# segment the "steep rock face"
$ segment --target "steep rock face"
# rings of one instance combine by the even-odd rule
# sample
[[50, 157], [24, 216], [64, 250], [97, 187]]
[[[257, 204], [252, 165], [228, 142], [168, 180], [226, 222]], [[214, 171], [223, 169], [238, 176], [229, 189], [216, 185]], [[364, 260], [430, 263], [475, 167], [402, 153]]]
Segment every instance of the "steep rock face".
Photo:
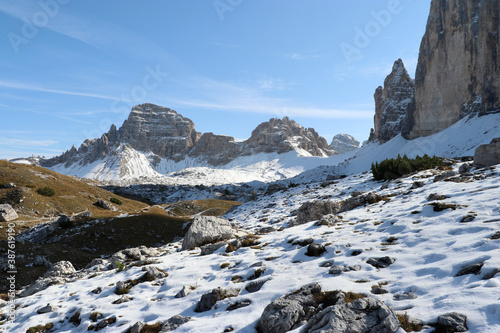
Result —
[[346, 134], [338, 134], [333, 137], [332, 143], [331, 141], [330, 146], [335, 152], [336, 153], [340, 154], [357, 149], [360, 147], [360, 142], [353, 137], [353, 136]]
[[500, 3], [496, 0], [432, 0], [426, 31], [421, 43], [418, 63], [415, 80], [415, 107], [409, 111], [403, 135], [410, 139], [429, 135], [443, 130], [470, 113], [484, 114], [500, 110], [500, 51], [499, 27], [500, 23]]
[[384, 87], [380, 86], [376, 89], [374, 96], [376, 109], [374, 119], [374, 128], [370, 135], [369, 141], [377, 141], [383, 143], [388, 141], [399, 134], [403, 127], [406, 115], [409, 109], [414, 103], [414, 96], [415, 92], [414, 81], [410, 77], [401, 59], [398, 59], [394, 64], [391, 72], [384, 81]]
[[238, 146], [233, 137], [230, 136], [216, 135], [210, 132], [203, 134], [194, 147], [189, 153], [189, 157], [202, 157], [209, 163], [212, 165], [221, 165], [226, 164], [233, 160], [238, 154]]
[[282, 119], [272, 118], [270, 121], [260, 124], [252, 133], [251, 137], [244, 142], [246, 150], [245, 154], [256, 153], [262, 152], [267, 153], [275, 152], [280, 153], [285, 153], [293, 150], [297, 148], [305, 150], [313, 156], [330, 156], [334, 154], [333, 150], [329, 146], [325, 139], [319, 135], [313, 128], [305, 128], [287, 117]]
[[189, 119], [168, 108], [157, 106], [153, 104], [141, 104], [133, 107], [131, 113], [117, 133], [121, 141], [127, 143], [133, 148], [140, 151], [150, 151], [159, 156], [168, 158], [177, 161], [182, 160], [199, 139], [200, 133], [196, 132], [194, 128], [194, 123]]

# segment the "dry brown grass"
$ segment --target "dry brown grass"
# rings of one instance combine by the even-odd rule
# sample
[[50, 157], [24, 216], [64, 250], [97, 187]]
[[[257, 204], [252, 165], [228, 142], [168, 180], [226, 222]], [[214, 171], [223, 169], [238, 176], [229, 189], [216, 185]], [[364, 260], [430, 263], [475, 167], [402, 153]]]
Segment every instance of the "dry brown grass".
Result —
[[227, 212], [230, 208], [236, 205], [241, 205], [240, 202], [216, 199], [206, 199], [204, 200], [200, 200], [184, 201], [172, 204], [164, 205], [168, 214], [171, 216], [181, 217], [186, 216], [192, 216], [197, 214], [215, 216], [221, 216]]

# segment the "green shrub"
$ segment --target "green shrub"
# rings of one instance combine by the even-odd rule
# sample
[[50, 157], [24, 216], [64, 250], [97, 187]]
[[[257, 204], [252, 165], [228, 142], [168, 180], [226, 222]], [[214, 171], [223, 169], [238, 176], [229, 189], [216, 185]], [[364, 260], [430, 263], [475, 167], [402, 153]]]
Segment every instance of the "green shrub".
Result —
[[114, 203], [118, 205], [122, 205], [122, 201], [119, 199], [115, 197], [111, 197], [113, 198], [110, 198], [110, 202]]
[[116, 267], [116, 271], [117, 273], [122, 271], [126, 270], [127, 267], [126, 264], [124, 264], [120, 262], [116, 261], [118, 262], [115, 262]]
[[55, 195], [55, 190], [47, 186], [46, 186], [42, 188], [38, 188], [37, 193], [44, 196], [51, 197]]
[[433, 168], [443, 164], [442, 160], [437, 156], [430, 157], [426, 154], [422, 157], [418, 156], [413, 159], [408, 158], [405, 154], [402, 158], [399, 154], [397, 158], [388, 159], [384, 160], [379, 163], [372, 163], [371, 170], [375, 180], [389, 180], [398, 178], [416, 171], [420, 171]]

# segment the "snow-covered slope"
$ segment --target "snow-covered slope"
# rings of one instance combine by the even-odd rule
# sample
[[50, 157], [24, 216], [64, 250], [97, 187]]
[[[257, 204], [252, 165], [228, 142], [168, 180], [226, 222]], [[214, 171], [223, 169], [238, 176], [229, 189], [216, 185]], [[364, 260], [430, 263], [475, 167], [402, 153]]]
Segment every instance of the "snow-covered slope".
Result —
[[[500, 240], [496, 237], [500, 221], [499, 201], [500, 175], [498, 169], [477, 171], [452, 181], [433, 181], [438, 171], [428, 171], [387, 183], [374, 182], [370, 174], [356, 174], [326, 186], [320, 182], [297, 186], [244, 204], [227, 216], [235, 224], [252, 233], [258, 233], [259, 228], [272, 226], [275, 230], [259, 237], [260, 246], [243, 248], [227, 254], [224, 246], [211, 255], [201, 256], [199, 250], [178, 252], [180, 242], [164, 246], [152, 265], [166, 271], [170, 276], [151, 282], [143, 282], [133, 287], [128, 295], [133, 299], [123, 304], [112, 304], [121, 297], [114, 293], [117, 282], [138, 278], [144, 274], [141, 267], [132, 265], [124, 271], [109, 270], [85, 273], [75, 282], [52, 286], [31, 296], [17, 299], [16, 323], [2, 326], [9, 332], [23, 332], [36, 325], [54, 324], [53, 332], [86, 332], [89, 325], [98, 324], [89, 319], [91, 313], [98, 312], [105, 318], [115, 317], [117, 321], [100, 332], [123, 332], [139, 320], [151, 324], [165, 321], [176, 314], [193, 318], [174, 332], [222, 332], [230, 326], [234, 332], [256, 333], [255, 325], [266, 306], [276, 298], [313, 282], [319, 282], [325, 290], [339, 290], [363, 293], [383, 301], [399, 313], [431, 323], [435, 322], [438, 315], [455, 311], [467, 315], [467, 324], [471, 333], [500, 333], [500, 278], [487, 276], [500, 266]], [[388, 200], [342, 213], [342, 221], [334, 226], [315, 226], [315, 221], [286, 229], [287, 223], [294, 220], [293, 212], [305, 202], [319, 199], [341, 201], [349, 198], [354, 191], [375, 192]], [[202, 295], [217, 287], [241, 289], [239, 296], [220, 301], [210, 311], [199, 313], [193, 311]], [[325, 246], [327, 252], [319, 257], [305, 256], [306, 248], [291, 242], [309, 238]], [[269, 279], [258, 292], [250, 293], [244, 289], [248, 279], [257, 269], [265, 270], [257, 281]], [[439, 203], [454, 204], [456, 208], [435, 212], [428, 197], [435, 192], [447, 197]], [[360, 265], [360, 270], [331, 275], [324, 263], [329, 261], [337, 265]], [[366, 263], [369, 258], [384, 256], [396, 259], [390, 267], [378, 269]], [[482, 262], [483, 266], [478, 274], [455, 275], [465, 266]], [[249, 300], [250, 306], [227, 312], [229, 304]], [[186, 285], [196, 288], [182, 299], [173, 297]], [[52, 313], [36, 314], [47, 302], [58, 307]], [[389, 293], [377, 295], [371, 294], [372, 286], [380, 286]], [[79, 311], [81, 322], [77, 327], [68, 320]], [[399, 301], [399, 295], [411, 292], [413, 296]], [[476, 217], [470, 222], [460, 223], [468, 215]], [[422, 181], [422, 187], [412, 188], [415, 181]], [[97, 294], [90, 291], [98, 288], [103, 290]], [[427, 328], [423, 332], [430, 333], [433, 329]]]

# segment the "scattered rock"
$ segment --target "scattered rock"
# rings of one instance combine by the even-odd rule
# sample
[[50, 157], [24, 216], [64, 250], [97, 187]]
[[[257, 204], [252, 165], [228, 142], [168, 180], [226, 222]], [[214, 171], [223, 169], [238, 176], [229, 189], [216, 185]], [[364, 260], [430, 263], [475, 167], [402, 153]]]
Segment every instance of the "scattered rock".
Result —
[[3, 187], [6, 188], [14, 188], [17, 186], [13, 183], [6, 183], [8, 184], [4, 184]]
[[321, 287], [317, 282], [303, 287], [296, 291], [279, 298], [267, 305], [262, 314], [258, 325], [261, 333], [283, 333], [296, 328], [300, 326], [314, 315], [317, 304], [315, 297], [319, 296], [321, 292]]
[[59, 307], [53, 305], [49, 303], [47, 305], [41, 308], [37, 309], [37, 312], [38, 314], [42, 314], [56, 311]]
[[147, 323], [140, 321], [138, 321], [125, 332], [128, 333], [141, 333], [141, 331]]
[[388, 267], [395, 262], [395, 259], [385, 256], [386, 257], [370, 258], [367, 261], [368, 265], [369, 264], [377, 268], [386, 268]]
[[467, 318], [465, 315], [459, 313], [453, 312], [454, 313], [449, 313], [442, 315], [438, 317], [438, 321], [437, 330], [441, 330], [443, 332], [465, 332], [468, 330], [466, 322]]
[[306, 223], [312, 221], [318, 220], [325, 215], [330, 214], [338, 214], [341, 208], [341, 204], [338, 202], [322, 200], [316, 200], [318, 201], [306, 202], [298, 209], [297, 214], [296, 224], [298, 225]]
[[499, 272], [500, 274], [500, 268], [496, 268], [494, 269], [490, 272], [484, 275], [483, 278], [484, 280], [488, 280], [494, 278]]
[[443, 180], [453, 177], [457, 176], [459, 174], [455, 171], [447, 171], [435, 176], [434, 178], [434, 182], [442, 181]]
[[500, 164], [500, 138], [495, 138], [488, 144], [482, 145], [477, 148], [475, 152], [474, 159], [474, 166], [479, 168], [492, 166], [493, 165]]
[[101, 321], [95, 326], [94, 331], [99, 331], [109, 326], [110, 325], [114, 324], [116, 321], [116, 317], [111, 317]]
[[340, 274], [344, 272], [355, 271], [359, 271], [361, 268], [361, 266], [357, 265], [353, 266], [343, 265], [332, 265], [329, 270], [329, 274], [334, 275], [336, 275]]
[[60, 261], [55, 264], [45, 273], [43, 277], [45, 278], [58, 277], [64, 277], [73, 275], [77, 272], [76, 271], [71, 262], [67, 261]]
[[118, 299], [112, 302], [112, 304], [120, 304], [132, 301], [133, 299], [133, 298], [127, 295], [124, 295], [122, 296]]
[[472, 264], [463, 267], [456, 275], [456, 277], [457, 277], [470, 274], [478, 275], [480, 273], [481, 269], [484, 264], [484, 262], [480, 262]]
[[258, 281], [254, 281], [249, 283], [245, 286], [245, 290], [250, 293], [253, 293], [259, 291], [265, 283], [271, 280], [270, 278], [261, 280]]
[[334, 262], [334, 260], [330, 260], [326, 261], [320, 264], [320, 267], [329, 267], [333, 266]]
[[114, 293], [118, 295], [128, 294], [133, 286], [137, 284], [136, 282], [134, 285], [133, 281], [118, 281], [116, 284], [115, 290]]
[[433, 193], [431, 194], [427, 197], [428, 202], [429, 201], [443, 200], [449, 197], [447, 196], [435, 193]]
[[219, 301], [231, 297], [235, 297], [239, 294], [239, 290], [234, 288], [230, 288], [224, 289], [219, 287], [214, 289], [209, 293], [203, 295], [197, 305], [194, 311], [197, 312], [203, 312], [208, 311]]
[[327, 251], [325, 247], [322, 244], [312, 243], [308, 245], [305, 255], [313, 257], [320, 257], [323, 253]]
[[333, 137], [331, 144], [330, 142], [330, 147], [338, 154], [342, 154], [359, 148], [360, 144], [361, 143], [352, 136], [347, 134], [338, 134]]
[[153, 266], [149, 266], [144, 269], [146, 272], [144, 275], [139, 278], [139, 282], [154, 281], [158, 279], [161, 279], [168, 276], [168, 274], [162, 270], [158, 269], [158, 268]]
[[416, 299], [417, 297], [415, 293], [413, 292], [407, 292], [403, 293], [394, 295], [393, 299], [397, 301], [406, 300]]
[[103, 200], [98, 200], [94, 205], [98, 207], [106, 210], [117, 211], [118, 211], [118, 208], [117, 208], [113, 205]]
[[193, 221], [187, 233], [186, 234], [182, 243], [182, 250], [187, 250], [194, 247], [232, 238], [234, 235], [234, 231], [229, 221], [222, 218], [209, 216], [196, 216]]
[[219, 242], [217, 243], [204, 245], [200, 247], [201, 251], [200, 255], [208, 255], [212, 254], [220, 248], [228, 244], [225, 242]]
[[357, 249], [356, 250], [352, 250], [350, 253], [351, 256], [357, 256], [363, 253], [363, 250]]
[[102, 292], [102, 288], [100, 287], [96, 287], [98, 288], [93, 289], [91, 292], [95, 294], [100, 294]]
[[383, 288], [376, 286], [378, 287], [372, 288], [371, 293], [376, 294], [387, 294], [389, 291]]
[[307, 333], [332, 332], [359, 332], [396, 333], [400, 326], [398, 318], [394, 312], [382, 302], [371, 298], [360, 298], [349, 304], [344, 300], [340, 300], [334, 305], [328, 307], [316, 314], [303, 328], [302, 332]]
[[77, 311], [70, 317], [69, 322], [74, 324], [75, 326], [79, 326], [81, 322], [81, 318], [80, 317], [81, 313]]
[[5, 222], [13, 220], [18, 218], [18, 214], [16, 212], [12, 207], [10, 204], [0, 204], [0, 222]]
[[229, 306], [227, 309], [227, 311], [231, 311], [251, 305], [251, 300], [245, 300], [241, 301], [240, 303], [240, 301], [229, 305]]
[[421, 181], [416, 181], [412, 184], [411, 188], [414, 189], [420, 188], [424, 186], [425, 186], [425, 182]]
[[169, 332], [173, 331], [182, 325], [190, 321], [192, 317], [186, 317], [179, 315], [175, 315], [167, 320], [162, 326], [160, 333]]
[[473, 164], [471, 163], [463, 163], [459, 168], [459, 173], [461, 174], [465, 174], [470, 172], [473, 166]]
[[315, 226], [326, 226], [330, 227], [335, 226], [339, 223], [342, 222], [342, 218], [334, 214], [328, 214], [321, 217], [321, 218], [317, 223], [316, 221]]
[[175, 295], [175, 298], [181, 298], [185, 297], [190, 294], [193, 289], [191, 286], [186, 285], [184, 286], [183, 286], [181, 290]]

